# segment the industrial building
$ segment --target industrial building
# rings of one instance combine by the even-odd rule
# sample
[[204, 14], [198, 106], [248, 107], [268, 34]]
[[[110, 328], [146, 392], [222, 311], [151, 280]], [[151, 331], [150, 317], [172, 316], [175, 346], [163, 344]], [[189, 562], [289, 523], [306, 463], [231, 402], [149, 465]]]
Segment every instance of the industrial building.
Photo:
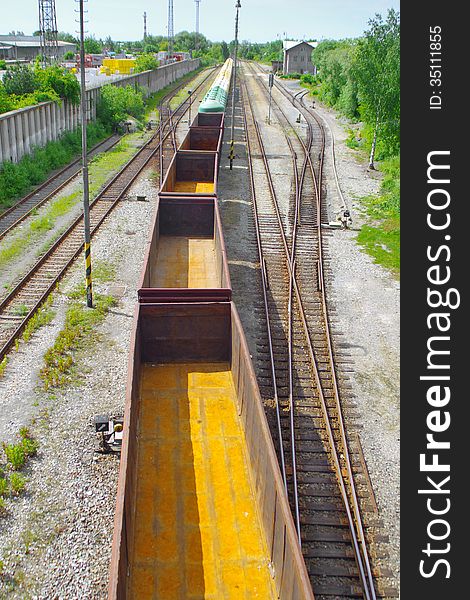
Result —
[[[0, 35], [0, 59], [20, 61], [24, 62], [34, 60], [37, 56], [41, 54], [41, 43], [40, 36], [10, 35]], [[58, 56], [60, 60], [69, 51], [76, 52], [76, 44], [62, 41], [58, 41]]]
[[318, 44], [318, 42], [311, 42], [287, 40], [283, 42], [283, 74], [298, 73], [302, 74], [306, 73], [315, 74], [315, 67], [312, 61], [312, 52]]

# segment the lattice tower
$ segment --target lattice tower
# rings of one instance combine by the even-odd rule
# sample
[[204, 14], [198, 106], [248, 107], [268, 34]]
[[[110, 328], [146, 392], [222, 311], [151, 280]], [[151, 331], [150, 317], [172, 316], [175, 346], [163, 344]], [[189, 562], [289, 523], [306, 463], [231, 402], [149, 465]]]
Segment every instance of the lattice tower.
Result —
[[49, 64], [57, 60], [59, 56], [58, 47], [58, 34], [55, 4], [55, 0], [39, 0], [39, 24], [41, 48], [41, 52], [43, 59], [43, 64]]
[[168, 57], [172, 56], [173, 51], [174, 39], [174, 21], [173, 4], [173, 0], [168, 0]]

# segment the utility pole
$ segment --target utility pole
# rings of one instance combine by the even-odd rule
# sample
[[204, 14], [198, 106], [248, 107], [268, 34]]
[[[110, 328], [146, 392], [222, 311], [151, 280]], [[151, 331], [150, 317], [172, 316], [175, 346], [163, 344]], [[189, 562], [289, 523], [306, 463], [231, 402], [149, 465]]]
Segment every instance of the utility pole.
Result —
[[84, 228], [84, 243], [86, 274], [86, 285], [87, 307], [93, 308], [91, 265], [91, 248], [89, 196], [89, 185], [87, 155], [87, 129], [86, 106], [85, 58], [84, 41], [84, 0], [79, 0], [80, 6], [80, 68], [81, 90], [81, 119], [82, 141], [82, 165], [83, 187], [83, 206]]
[[144, 29], [144, 42], [146, 41], [147, 35], [147, 16], [146, 12], [143, 13]]
[[195, 46], [195, 51], [199, 50], [198, 49], [199, 43], [199, 8], [201, 0], [195, 0], [196, 6], [196, 30], [195, 28], [196, 33]]
[[235, 110], [236, 86], [237, 59], [238, 41], [238, 28], [239, 8], [241, 8], [240, 0], [237, 0], [236, 7], [235, 34], [234, 62], [233, 67], [233, 79], [232, 102], [231, 129], [231, 133], [230, 152], [229, 156], [230, 162], [230, 169], [231, 171], [233, 166], [234, 152], [234, 132]]

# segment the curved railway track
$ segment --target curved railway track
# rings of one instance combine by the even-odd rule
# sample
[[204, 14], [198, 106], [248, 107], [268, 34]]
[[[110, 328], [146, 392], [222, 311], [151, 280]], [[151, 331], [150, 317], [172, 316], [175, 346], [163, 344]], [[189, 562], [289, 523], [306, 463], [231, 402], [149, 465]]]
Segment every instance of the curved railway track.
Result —
[[[325, 137], [321, 122], [287, 92], [280, 90], [305, 117], [307, 124], [307, 141], [303, 140], [275, 98], [273, 102], [278, 122], [283, 131], [291, 154], [294, 188], [287, 215], [283, 214], [270, 167], [262, 131], [251, 100], [254, 90], [243, 81], [244, 117], [258, 251], [260, 259], [268, 343], [260, 354], [264, 359], [266, 376], [260, 380], [260, 385], [274, 401], [279, 460], [304, 555], [317, 598], [363, 597], [372, 600], [377, 597], [351, 457], [350, 444], [347, 438], [330, 328], [329, 313], [325, 291], [324, 256], [321, 223], [327, 216], [322, 192]], [[253, 80], [265, 95], [269, 92], [250, 67], [252, 76], [244, 80]]]
[[[23, 277], [0, 303], [0, 362], [23, 331], [29, 321], [83, 249], [83, 215], [79, 215], [48, 251], [41, 257], [27, 274]], [[95, 233], [108, 215], [122, 198], [139, 174], [160, 149], [167, 138], [174, 136], [174, 130], [186, 112], [189, 99], [188, 97], [173, 111], [169, 110], [168, 117], [154, 135], [124, 166], [104, 187], [90, 204], [90, 213], [91, 235]], [[211, 70], [195, 89], [195, 93], [204, 87], [215, 70]], [[171, 96], [177, 93], [177, 89], [172, 91]]]

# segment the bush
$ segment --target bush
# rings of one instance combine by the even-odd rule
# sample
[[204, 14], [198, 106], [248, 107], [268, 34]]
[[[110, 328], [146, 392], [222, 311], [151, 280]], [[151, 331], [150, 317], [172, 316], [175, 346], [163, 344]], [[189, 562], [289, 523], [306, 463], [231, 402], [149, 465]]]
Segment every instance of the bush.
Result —
[[26, 460], [26, 455], [22, 444], [5, 444], [4, 442], [3, 446], [5, 454], [7, 458], [7, 462], [10, 464], [12, 469], [15, 470], [21, 469], [24, 465]]
[[314, 75], [310, 74], [307, 73], [300, 76], [300, 82], [304, 84], [312, 85], [316, 83], [316, 79]]
[[0, 113], [37, 104], [46, 101], [54, 101], [59, 102], [61, 98], [65, 98], [74, 104], [78, 104], [80, 100], [80, 86], [75, 76], [71, 73], [56, 65], [42, 68], [38, 61], [33, 68], [25, 65], [20, 65], [9, 68], [3, 78], [3, 83], [0, 83]]
[[6, 70], [7, 67], [6, 62], [5, 60], [1, 59], [0, 62], [0, 70]]
[[28, 66], [24, 65], [16, 65], [9, 68], [3, 77], [3, 84], [5, 91], [8, 95], [20, 95], [33, 93], [36, 88], [35, 72]]
[[106, 125], [115, 128], [122, 122], [131, 116], [139, 120], [143, 118], [145, 111], [142, 93], [135, 90], [132, 86], [120, 87], [108, 85], [101, 89], [100, 101], [97, 106], [97, 117]]
[[137, 57], [135, 71], [140, 72], [156, 69], [159, 65], [158, 61], [152, 53], [146, 53]]
[[21, 474], [15, 472], [10, 475], [10, 483], [12, 492], [17, 495], [21, 494], [25, 490], [26, 482], [26, 478]]
[[74, 104], [78, 104], [80, 100], [80, 86], [74, 74], [65, 70], [61, 67], [55, 65], [44, 68], [36, 68], [34, 72], [37, 85], [41, 91], [53, 91], [58, 97], [67, 99]]

